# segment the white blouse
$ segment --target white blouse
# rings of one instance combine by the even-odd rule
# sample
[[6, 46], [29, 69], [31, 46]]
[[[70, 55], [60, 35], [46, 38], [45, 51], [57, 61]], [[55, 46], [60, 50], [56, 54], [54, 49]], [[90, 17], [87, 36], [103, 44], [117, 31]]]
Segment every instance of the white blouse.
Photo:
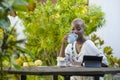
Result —
[[86, 55], [90, 55], [99, 56], [103, 56], [102, 63], [106, 64], [107, 66], [108, 64], [107, 59], [105, 55], [101, 52], [100, 52], [93, 42], [90, 40], [86, 40], [83, 44], [80, 52], [79, 53], [78, 55], [77, 52], [75, 48], [75, 46], [76, 42], [75, 42], [72, 44], [68, 44], [65, 50], [65, 58], [67, 63], [72, 62], [81, 62], [81, 64], [83, 60], [83, 56]]

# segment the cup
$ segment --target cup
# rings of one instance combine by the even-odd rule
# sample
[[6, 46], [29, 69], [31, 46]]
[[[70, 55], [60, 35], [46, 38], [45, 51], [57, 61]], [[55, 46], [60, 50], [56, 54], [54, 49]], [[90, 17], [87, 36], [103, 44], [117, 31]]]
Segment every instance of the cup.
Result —
[[61, 57], [57, 57], [57, 66], [66, 66], [66, 62], [65, 58]]
[[76, 42], [76, 40], [78, 37], [78, 35], [73, 33], [70, 33], [68, 36], [68, 43], [73, 43], [75, 40]]
[[65, 66], [66, 66], [66, 61], [64, 60], [60, 61], [57, 61], [57, 66], [62, 66], [60, 67]]

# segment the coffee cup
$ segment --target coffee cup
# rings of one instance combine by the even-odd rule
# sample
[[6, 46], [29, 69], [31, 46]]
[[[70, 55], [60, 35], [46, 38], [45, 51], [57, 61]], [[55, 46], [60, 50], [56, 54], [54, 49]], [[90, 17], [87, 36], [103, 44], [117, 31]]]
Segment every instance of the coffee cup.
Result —
[[65, 58], [61, 57], [57, 57], [57, 66], [66, 66], [66, 62]]
[[65, 66], [66, 66], [66, 61], [64, 60], [62, 61], [57, 61], [57, 66], [62, 66], [60, 67]]
[[68, 36], [68, 43], [73, 43], [75, 40], [76, 42], [76, 40], [78, 37], [78, 35], [73, 33], [70, 33]]

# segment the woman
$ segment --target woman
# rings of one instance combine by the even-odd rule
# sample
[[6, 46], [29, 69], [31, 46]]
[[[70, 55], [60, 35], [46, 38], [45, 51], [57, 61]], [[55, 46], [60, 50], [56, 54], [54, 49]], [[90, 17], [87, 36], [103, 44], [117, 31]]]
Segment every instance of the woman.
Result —
[[[73, 20], [71, 24], [71, 33], [79, 35], [78, 36], [78, 37], [75, 42], [71, 43], [68, 44], [67, 43], [69, 35], [67, 34], [63, 39], [61, 48], [60, 52], [59, 57], [65, 57], [65, 59], [68, 67], [69, 66], [81, 66], [82, 64], [84, 54], [85, 55], [92, 55], [99, 56], [103, 56], [102, 62], [102, 66], [106, 66], [108, 65], [107, 60], [104, 54], [99, 51], [98, 49], [91, 40], [88, 40], [84, 37], [85, 25], [82, 19], [78, 18], [77, 18]], [[73, 77], [72, 80], [86, 80], [86, 79], [83, 78], [85, 78], [88, 80], [92, 80], [85, 77]], [[67, 46], [65, 45], [67, 44]]]

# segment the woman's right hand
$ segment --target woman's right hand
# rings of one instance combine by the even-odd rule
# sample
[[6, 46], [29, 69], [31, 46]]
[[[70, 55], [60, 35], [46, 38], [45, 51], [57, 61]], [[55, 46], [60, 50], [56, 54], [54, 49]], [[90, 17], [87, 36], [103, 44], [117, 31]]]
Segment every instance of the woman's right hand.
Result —
[[61, 45], [60, 55], [58, 56], [63, 57], [65, 57], [65, 49], [68, 38], [68, 34], [66, 35], [65, 35], [62, 41], [62, 47]]
[[62, 41], [63, 44], [66, 44], [68, 41], [68, 35], [69, 34], [65, 35]]

